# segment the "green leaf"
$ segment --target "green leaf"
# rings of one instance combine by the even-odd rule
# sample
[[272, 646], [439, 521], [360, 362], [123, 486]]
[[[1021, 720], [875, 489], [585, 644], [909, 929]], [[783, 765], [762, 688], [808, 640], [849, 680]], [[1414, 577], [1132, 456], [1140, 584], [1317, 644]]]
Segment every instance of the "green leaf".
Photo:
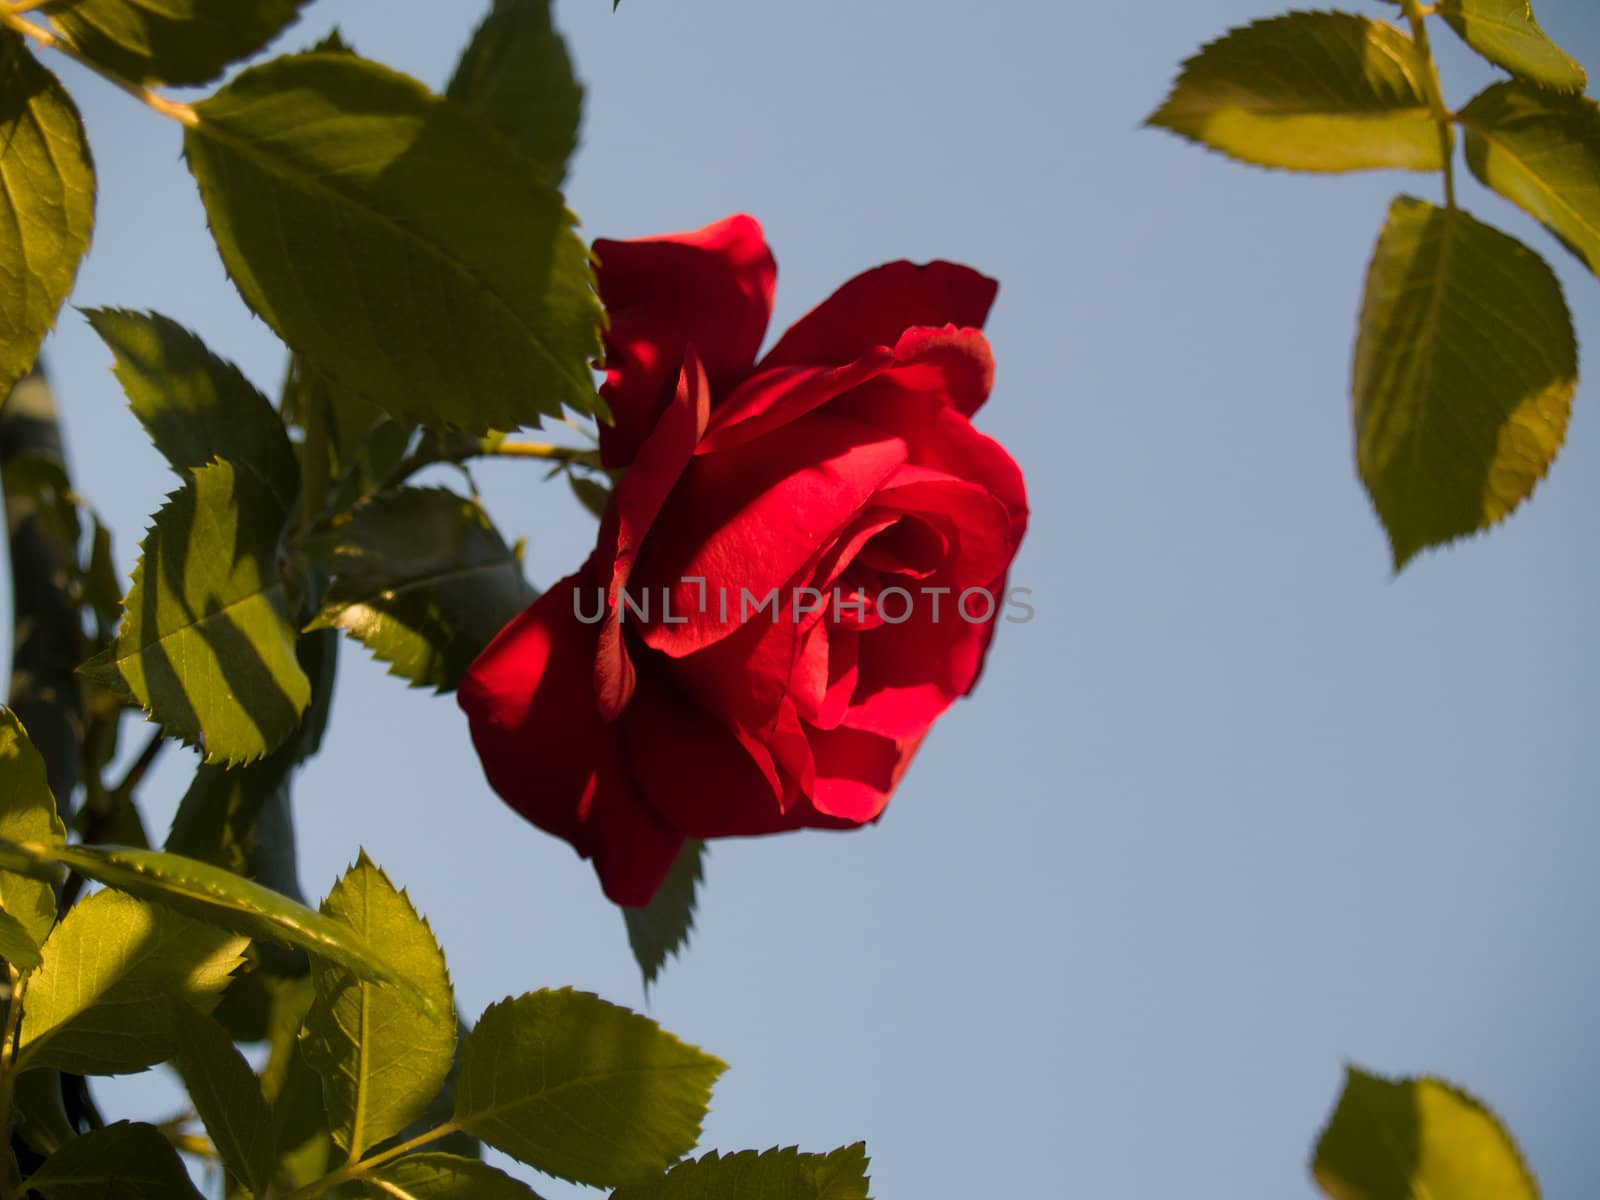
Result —
[[14, 32], [0, 28], [0, 397], [32, 368], [40, 346], [72, 288], [93, 229], [96, 180], [81, 118], [69, 95], [54, 76], [34, 59]]
[[538, 1200], [537, 1194], [527, 1185], [496, 1169], [474, 1159], [439, 1153], [421, 1153], [400, 1158], [367, 1173], [363, 1181], [347, 1185], [333, 1194], [343, 1200]]
[[357, 510], [331, 537], [312, 549], [334, 574], [321, 611], [309, 628], [343, 628], [390, 666], [390, 671], [417, 686], [431, 685], [440, 690], [453, 689], [474, 659], [504, 626], [534, 601], [535, 595], [523, 576], [521, 563], [477, 505], [446, 490], [408, 488], [394, 491]]
[[315, 994], [309, 974], [297, 979], [270, 979], [271, 1006], [268, 1036], [269, 1054], [260, 1076], [263, 1092], [271, 1108], [275, 1149], [273, 1175], [286, 1177], [293, 1187], [303, 1186], [327, 1172], [332, 1149], [319, 1078], [307, 1063], [298, 1035]]
[[227, 1031], [211, 1018], [190, 1012], [181, 1014], [177, 1024], [178, 1039], [176, 1065], [191, 1100], [228, 1172], [258, 1195], [264, 1194], [270, 1181], [272, 1150], [271, 1117], [254, 1071], [237, 1049]]
[[1442, 168], [1443, 156], [1438, 129], [1427, 103], [1415, 43], [1390, 26], [1350, 14], [1301, 12], [1236, 28], [1189, 59], [1166, 102], [1147, 121], [1235, 158], [1262, 166], [1321, 172], [1390, 168], [1432, 171]]
[[1436, 1079], [1390, 1081], [1349, 1066], [1344, 1091], [1316, 1147], [1311, 1171], [1316, 1182], [1332, 1200], [1538, 1200], [1539, 1190], [1510, 1135], [1490, 1110], [1465, 1092]]
[[133, 81], [193, 85], [203, 84], [217, 77], [229, 63], [251, 56], [266, 47], [280, 32], [295, 21], [305, 0], [45, 0], [43, 10], [86, 56]]
[[48, 1156], [79, 1135], [65, 1112], [62, 1075], [54, 1070], [38, 1070], [19, 1075], [14, 1081], [13, 1110], [15, 1131], [30, 1147], [42, 1156]]
[[802, 1153], [793, 1147], [763, 1152], [745, 1151], [724, 1156], [713, 1152], [699, 1159], [677, 1165], [659, 1180], [615, 1192], [612, 1200], [700, 1200], [704, 1197], [736, 1197], [740, 1200], [869, 1200], [868, 1158], [863, 1142], [825, 1154]]
[[163, 316], [116, 309], [88, 310], [85, 315], [115, 355], [115, 373], [128, 397], [131, 409], [164, 456], [180, 474], [196, 470], [219, 458], [252, 468], [266, 481], [285, 512], [292, 506], [299, 490], [299, 467], [281, 419], [266, 398], [232, 364], [213, 355], [197, 336]]
[[1540, 27], [1534, 16], [1529, 0], [1440, 0], [1437, 6], [1444, 19], [1467, 44], [1489, 61], [1533, 82], [1563, 91], [1581, 91], [1586, 83], [1586, 74], [1582, 66], [1563, 51]]
[[257, 760], [292, 736], [310, 699], [310, 683], [295, 657], [295, 628], [290, 619], [290, 603], [276, 567], [277, 547], [286, 511], [259, 474], [247, 468], [218, 460], [195, 471], [189, 485], [169, 498], [145, 540], [115, 646], [83, 668], [94, 679], [122, 687], [171, 733], [190, 741], [203, 738], [206, 761], [230, 764]]
[[592, 516], [602, 520], [611, 498], [611, 490], [597, 480], [568, 471], [567, 476], [573, 495]]
[[[52, 843], [65, 841], [66, 832], [47, 782], [46, 765], [13, 711], [0, 705], [0, 839]], [[17, 922], [33, 946], [43, 945], [56, 919], [56, 897], [50, 881], [0, 869], [0, 908]]]
[[482, 1141], [550, 1175], [598, 1187], [645, 1182], [689, 1151], [698, 1139], [712, 1086], [726, 1065], [662, 1030], [655, 1022], [586, 993], [565, 989], [531, 993], [490, 1006], [467, 1038], [457, 1083], [456, 1122]]
[[1407, 196], [1395, 200], [1368, 272], [1353, 371], [1353, 410], [1358, 469], [1389, 536], [1397, 571], [1421, 549], [1490, 527], [1512, 512], [1543, 477], [1563, 441], [1577, 377], [1577, 354], [1572, 324], [1558, 282], [1545, 262], [1522, 244], [1458, 211], [1441, 209]]
[[0, 910], [0, 958], [21, 973], [27, 973], [39, 968], [41, 961], [39, 947], [22, 924], [7, 912]]
[[177, 1052], [177, 1014], [171, 1001], [181, 1000], [203, 1013], [212, 1010], [241, 960], [247, 939], [190, 919], [169, 909], [115, 892], [99, 892], [73, 905], [44, 945], [44, 964], [31, 978], [26, 992], [18, 1070], [46, 1067], [82, 1074], [118, 1074], [139, 1071], [170, 1058]]
[[630, 945], [647, 989], [655, 981], [669, 956], [677, 954], [687, 943], [692, 929], [697, 889], [703, 878], [703, 864], [707, 846], [701, 840], [689, 839], [685, 843], [661, 887], [648, 906], [641, 908], [624, 907], [622, 911]]
[[473, 430], [507, 429], [559, 413], [562, 402], [592, 413], [597, 402], [589, 362], [598, 356], [601, 313], [587, 256], [559, 193], [486, 122], [395, 71], [349, 55], [324, 53], [282, 58], [245, 72], [197, 108], [199, 121], [185, 133], [185, 148], [225, 264], [248, 304], [293, 348], [309, 357], [340, 388], [361, 394], [397, 416]]
[[427, 922], [417, 914], [408, 897], [363, 853], [330, 892], [322, 907], [323, 915], [347, 925], [366, 941], [384, 946], [386, 961], [430, 1000], [435, 1016], [424, 1016], [392, 990], [382, 990], [324, 962], [312, 964], [317, 999], [308, 1014], [302, 1041], [307, 1060], [320, 1076], [334, 1143], [354, 1157], [403, 1129], [425, 1109], [451, 1072], [456, 1042], [456, 1022], [452, 990], [443, 955]]
[[578, 141], [583, 95], [564, 40], [553, 24], [550, 0], [496, 0], [463, 53], [446, 92], [447, 98], [472, 108], [504, 134], [521, 153], [540, 168], [542, 174], [552, 185], [559, 186]]
[[158, 1129], [148, 1124], [121, 1121], [75, 1138], [49, 1157], [27, 1181], [27, 1187], [44, 1195], [49, 1200], [105, 1200], [106, 1196], [138, 1200], [202, 1200], [175, 1149]]
[[1494, 85], [1470, 102], [1458, 117], [1465, 129], [1466, 160], [1479, 180], [1535, 217], [1594, 272], [1600, 275], [1600, 108], [1590, 97], [1552, 94], [1516, 82]]
[[37, 864], [59, 863], [106, 885], [178, 910], [223, 929], [302, 948], [316, 957], [341, 966], [361, 978], [396, 985], [423, 1012], [433, 1012], [431, 998], [396, 973], [383, 958], [344, 922], [330, 919], [253, 882], [216, 867], [168, 853], [122, 847], [16, 845], [0, 842], [6, 862], [19, 853]]

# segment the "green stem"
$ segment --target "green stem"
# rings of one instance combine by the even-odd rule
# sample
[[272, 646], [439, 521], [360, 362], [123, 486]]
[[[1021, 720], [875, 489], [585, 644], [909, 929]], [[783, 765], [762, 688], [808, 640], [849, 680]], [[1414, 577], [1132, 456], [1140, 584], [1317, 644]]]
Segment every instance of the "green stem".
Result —
[[520, 442], [507, 440], [496, 443], [486, 440], [481, 453], [486, 456], [527, 458], [589, 466], [599, 469], [601, 465], [598, 453], [594, 450], [556, 445], [552, 443]]
[[453, 1120], [440, 1125], [400, 1144], [373, 1156], [343, 1166], [285, 1196], [282, 1200], [312, 1200], [333, 1187], [360, 1178], [371, 1170], [420, 1147], [459, 1131], [459, 1127]]
[[10, 1152], [15, 1056], [27, 977], [20, 974], [9, 962], [6, 966], [9, 982], [8, 997], [3, 1025], [0, 1029], [0, 1148], [4, 1148], [4, 1176], [0, 1178], [0, 1197], [11, 1200], [21, 1194], [21, 1182], [14, 1157]]
[[1425, 18], [1427, 14], [1435, 11], [1435, 6], [1424, 7], [1420, 0], [1400, 0], [1410, 25], [1423, 70], [1423, 86], [1437, 129], [1443, 163], [1445, 202], [1447, 209], [1453, 210], [1457, 208], [1453, 160], [1453, 117], [1444, 101], [1436, 66], [1432, 53]]
[[37, 5], [26, 3], [10, 3], [0, 0], [0, 25], [45, 48], [54, 50], [71, 59], [160, 114], [190, 127], [198, 125], [200, 119], [192, 106], [167, 99], [152, 91], [119, 75], [98, 63], [82, 52], [65, 36], [22, 19], [21, 14]]

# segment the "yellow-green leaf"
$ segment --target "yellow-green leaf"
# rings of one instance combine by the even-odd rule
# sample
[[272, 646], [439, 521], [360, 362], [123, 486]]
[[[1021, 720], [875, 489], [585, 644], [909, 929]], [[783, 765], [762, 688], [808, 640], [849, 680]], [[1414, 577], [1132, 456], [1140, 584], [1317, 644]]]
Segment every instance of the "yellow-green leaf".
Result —
[[1358, 470], [1389, 535], [1397, 570], [1420, 550], [1490, 527], [1512, 512], [1545, 474], [1562, 444], [1577, 380], [1577, 353], [1571, 318], [1554, 273], [1535, 252], [1464, 213], [1403, 196], [1394, 202], [1369, 268], [1353, 369], [1353, 416]]
[[191, 85], [204, 84], [219, 75], [228, 64], [260, 51], [293, 21], [307, 0], [45, 0], [43, 9], [84, 54], [125, 77], [137, 81]]
[[1565, 91], [1579, 91], [1586, 85], [1585, 69], [1546, 34], [1536, 20], [1529, 0], [1440, 0], [1437, 8], [1445, 20], [1466, 43], [1486, 59], [1517, 75], [1547, 87]]
[[1439, 132], [1428, 105], [1415, 44], [1392, 26], [1351, 14], [1298, 12], [1235, 29], [1188, 60], [1168, 99], [1147, 122], [1246, 162], [1271, 167], [1321, 172], [1394, 167], [1428, 172], [1440, 169], [1444, 158]]
[[1468, 163], [1479, 180], [1539, 220], [1596, 274], [1600, 274], [1600, 106], [1586, 96], [1556, 94], [1515, 82], [1494, 85], [1470, 102], [1460, 114]]
[[1393, 1081], [1350, 1067], [1340, 1100], [1317, 1144], [1311, 1170], [1316, 1183], [1333, 1200], [1538, 1200], [1539, 1190], [1510, 1135], [1488, 1107], [1458, 1088], [1433, 1078]]
[[[0, 705], [0, 839], [54, 844], [65, 841], [66, 833], [47, 782], [46, 765], [13, 711]], [[35, 947], [43, 944], [56, 918], [56, 896], [49, 880], [0, 869], [0, 908], [16, 920]]]

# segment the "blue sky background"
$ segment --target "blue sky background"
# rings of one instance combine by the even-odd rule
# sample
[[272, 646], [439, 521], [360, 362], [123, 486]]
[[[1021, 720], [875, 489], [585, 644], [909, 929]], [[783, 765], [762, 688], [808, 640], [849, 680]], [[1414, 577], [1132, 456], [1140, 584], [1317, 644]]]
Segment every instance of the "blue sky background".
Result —
[[[593, 237], [687, 229], [741, 209], [762, 219], [779, 261], [778, 329], [859, 270], [898, 257], [964, 260], [1003, 281], [989, 329], [999, 363], [997, 394], [979, 424], [1008, 445], [1027, 472], [1035, 518], [1013, 578], [1034, 590], [1035, 622], [1002, 628], [981, 689], [942, 722], [878, 828], [716, 845], [694, 944], [649, 997], [651, 1015], [729, 1061], [702, 1144], [727, 1149], [868, 1141], [879, 1200], [950, 1196], [1311, 1197], [1305, 1159], [1350, 1060], [1382, 1073], [1440, 1072], [1490, 1099], [1515, 1128], [1550, 1197], [1583, 1195], [1593, 1184], [1594, 995], [1600, 973], [1594, 596], [1600, 591], [1600, 399], [1585, 385], [1554, 475], [1505, 529], [1390, 573], [1387, 544], [1354, 475], [1348, 412], [1349, 356], [1366, 261], [1391, 195], [1438, 197], [1437, 176], [1299, 177], [1247, 169], [1141, 127], [1185, 56], [1230, 26], [1278, 11], [1264, 0], [1151, 0], [1146, 4], [688, 0], [561, 0], [558, 13], [591, 94], [569, 196]], [[320, 896], [363, 844], [434, 922], [468, 1016], [508, 993], [569, 983], [636, 1007], [644, 1002], [619, 917], [568, 847], [519, 822], [486, 788], [454, 702], [406, 690], [347, 645], [328, 749], [299, 779], [296, 798], [306, 892]], [[85, 111], [100, 174], [100, 222], [75, 303], [152, 307], [190, 326], [267, 390], [277, 388], [284, 354], [224, 279], [171, 124], [55, 59]], [[79, 480], [114, 524], [123, 568], [172, 479], [126, 410], [103, 346], [71, 311], [48, 348]], [[480, 9], [403, 0], [320, 0], [281, 46], [307, 45], [336, 20], [360, 50], [441, 86]], [[508, 533], [528, 536], [531, 577], [546, 585], [582, 560], [593, 525], [534, 465], [495, 462], [477, 472], [493, 514]], [[1600, 339], [1600, 283], [1512, 207], [1465, 181], [1464, 204], [1547, 254], [1565, 283], [1586, 352]], [[1600, 69], [1600, 22], [1590, 0], [1541, 0], [1544, 27], [1593, 69]], [[99, 1089], [117, 1115], [165, 1115], [174, 1098], [157, 1073]], [[193, 764], [172, 751], [144, 789], [152, 828], [163, 831]], [[1489, 78], [1441, 29], [1448, 101], [1459, 105]]]

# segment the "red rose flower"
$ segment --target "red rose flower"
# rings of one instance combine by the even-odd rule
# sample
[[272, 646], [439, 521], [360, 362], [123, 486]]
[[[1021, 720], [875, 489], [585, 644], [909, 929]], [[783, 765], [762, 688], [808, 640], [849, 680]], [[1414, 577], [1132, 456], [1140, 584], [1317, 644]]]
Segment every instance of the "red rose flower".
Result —
[[981, 327], [996, 292], [996, 283], [960, 265], [893, 263], [858, 276], [792, 327], [758, 363], [777, 271], [756, 221], [738, 215], [694, 233], [625, 242], [597, 241], [599, 290], [610, 315], [604, 395], [615, 422], [601, 431], [606, 465], [625, 468], [589, 560], [502, 631], [472, 667], [458, 692], [490, 784], [517, 812], [594, 859], [606, 895], [621, 905], [647, 904], [687, 838], [757, 835], [808, 827], [847, 828], [877, 820], [931, 723], [974, 686], [1004, 600], [1006, 576], [1028, 519], [1023, 481], [1013, 459], [969, 422], [990, 391], [994, 364]]

